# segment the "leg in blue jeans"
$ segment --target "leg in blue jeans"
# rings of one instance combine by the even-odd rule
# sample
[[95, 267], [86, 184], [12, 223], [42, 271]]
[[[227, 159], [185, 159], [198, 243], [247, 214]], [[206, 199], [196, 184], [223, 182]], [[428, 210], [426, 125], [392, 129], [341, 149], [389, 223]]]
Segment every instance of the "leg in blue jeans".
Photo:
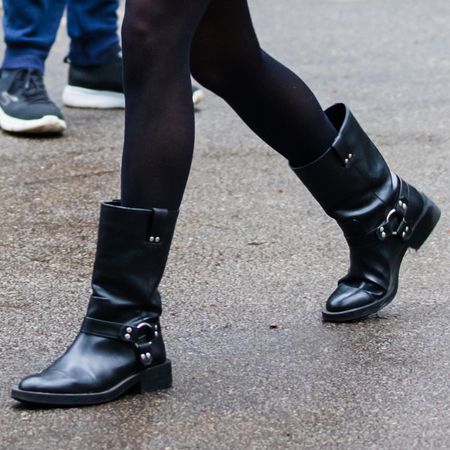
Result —
[[117, 10], [119, 6], [119, 0], [68, 0], [68, 7], [67, 11], [68, 21], [68, 32], [71, 39], [71, 44], [69, 58], [74, 65], [81, 66], [86, 66], [106, 63], [111, 56], [111, 49], [116, 48], [119, 44]]
[[[7, 47], [3, 64], [3, 69], [33, 68], [44, 71], [45, 61], [54, 42], [66, 4], [67, 0], [4, 0], [4, 34]], [[117, 9], [119, 4], [119, 0], [68, 0], [68, 32], [72, 40], [69, 58], [77, 65], [84, 65], [101, 64], [108, 59], [111, 48], [116, 47], [119, 42], [117, 31]]]
[[43, 72], [46, 59], [56, 37], [57, 32], [66, 4], [66, 0], [3, 0], [4, 10], [4, 34], [7, 47], [2, 68], [9, 69], [34, 68]]

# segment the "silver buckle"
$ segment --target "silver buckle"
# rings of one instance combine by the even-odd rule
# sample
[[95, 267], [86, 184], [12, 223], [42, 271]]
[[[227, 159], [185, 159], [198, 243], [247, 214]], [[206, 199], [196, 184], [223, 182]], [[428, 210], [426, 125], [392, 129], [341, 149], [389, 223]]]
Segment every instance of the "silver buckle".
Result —
[[[151, 363], [152, 359], [152, 356], [150, 352], [145, 352], [147, 353], [141, 353], [140, 356], [142, 362], [147, 365]], [[155, 323], [155, 331], [151, 325], [145, 322], [141, 322], [143, 323], [138, 324], [136, 328], [141, 329], [145, 327], [148, 327], [154, 333], [154, 337], [158, 336], [157, 326]], [[135, 344], [136, 348], [140, 349], [140, 348], [142, 344], [136, 343]], [[143, 344], [145, 345], [150, 345], [152, 344], [152, 340], [151, 340], [147, 342]]]
[[[405, 220], [407, 208], [407, 203], [399, 200], [398, 205], [390, 211], [387, 215], [386, 220], [382, 223], [378, 229], [378, 233], [379, 237], [383, 240], [390, 235], [395, 236], [399, 235], [400, 232], [404, 240], [410, 230], [410, 228]], [[397, 213], [401, 219], [396, 229], [394, 229], [389, 233], [389, 222], [394, 218]]]

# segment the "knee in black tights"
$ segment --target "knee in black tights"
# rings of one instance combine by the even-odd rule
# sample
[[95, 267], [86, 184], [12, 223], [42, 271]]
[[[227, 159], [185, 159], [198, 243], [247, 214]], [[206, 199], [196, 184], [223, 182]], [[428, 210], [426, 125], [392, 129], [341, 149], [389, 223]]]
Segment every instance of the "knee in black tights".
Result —
[[169, 26], [170, 22], [168, 18], [164, 19], [165, 11], [158, 7], [159, 1], [135, 0], [127, 3], [127, 15], [122, 28], [122, 37], [125, 56], [136, 53], [136, 46], [140, 46], [139, 53], [140, 56], [144, 55], [154, 59], [157, 63], [159, 58], [155, 57], [157, 53], [162, 53], [164, 46], [168, 44], [172, 38]]
[[126, 14], [122, 29], [122, 37], [124, 52], [124, 56], [127, 60], [126, 67], [131, 68], [131, 75], [137, 75], [140, 71], [136, 66], [143, 66], [150, 67], [155, 71], [168, 64], [174, 66], [188, 63], [189, 49], [192, 37], [209, 0], [191, 0], [187, 2], [183, 0], [129, 0], [126, 7]]

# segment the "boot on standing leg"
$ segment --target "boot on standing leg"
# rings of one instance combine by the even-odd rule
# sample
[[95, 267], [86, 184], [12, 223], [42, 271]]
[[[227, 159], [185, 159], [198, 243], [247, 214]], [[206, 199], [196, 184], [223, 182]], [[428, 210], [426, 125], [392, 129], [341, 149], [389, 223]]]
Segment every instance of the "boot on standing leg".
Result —
[[102, 203], [97, 250], [92, 281], [92, 294], [80, 332], [73, 343], [63, 355], [41, 373], [25, 378], [12, 392], [12, 397], [17, 400], [30, 403], [70, 406], [96, 404], [114, 400], [131, 389], [146, 392], [170, 387], [172, 382], [171, 365], [167, 359], [159, 321], [161, 310], [161, 298], [157, 289], [164, 271], [177, 218], [179, 212], [160, 209], [136, 209], [123, 207], [117, 202]]

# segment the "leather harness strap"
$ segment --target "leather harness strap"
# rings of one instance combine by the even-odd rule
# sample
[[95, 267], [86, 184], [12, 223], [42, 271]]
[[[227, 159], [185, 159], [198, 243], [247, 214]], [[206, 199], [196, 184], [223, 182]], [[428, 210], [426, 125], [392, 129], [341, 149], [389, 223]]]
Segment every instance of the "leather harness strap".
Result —
[[388, 238], [393, 236], [398, 238], [405, 242], [408, 241], [413, 231], [417, 217], [413, 217], [408, 207], [410, 197], [409, 186], [400, 180], [399, 190], [394, 204], [392, 208], [387, 214], [383, 222], [374, 229], [365, 234], [350, 236], [346, 236], [346, 240], [351, 246], [368, 244], [371, 241], [383, 241]]
[[137, 355], [141, 363], [148, 367], [152, 362], [151, 349], [152, 341], [160, 335], [159, 322], [153, 317], [142, 318], [126, 324], [101, 320], [90, 317], [85, 317], [81, 328], [81, 332], [106, 338], [113, 339], [133, 344], [137, 351]]

